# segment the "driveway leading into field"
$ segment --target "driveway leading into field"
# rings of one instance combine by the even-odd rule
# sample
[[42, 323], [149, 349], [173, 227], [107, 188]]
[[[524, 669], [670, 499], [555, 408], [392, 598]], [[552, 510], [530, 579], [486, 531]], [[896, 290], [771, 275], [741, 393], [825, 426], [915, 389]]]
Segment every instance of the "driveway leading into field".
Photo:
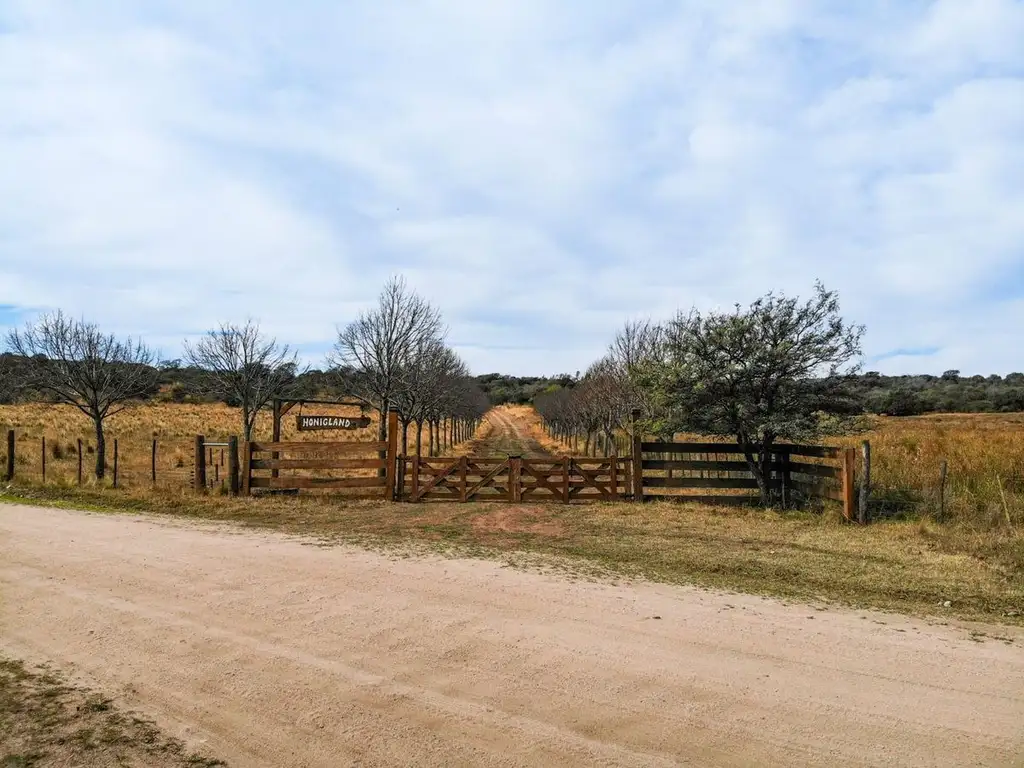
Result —
[[665, 586], [586, 583], [469, 560], [396, 559], [346, 547], [324, 548], [274, 534], [246, 533], [172, 521], [0, 505], [0, 648], [27, 661], [51, 661], [133, 709], [152, 715], [165, 731], [237, 766], [473, 766], [1021, 765], [1024, 760], [1024, 632], [1003, 628], [987, 630], [1013, 643], [905, 618], [784, 604], [757, 598]]

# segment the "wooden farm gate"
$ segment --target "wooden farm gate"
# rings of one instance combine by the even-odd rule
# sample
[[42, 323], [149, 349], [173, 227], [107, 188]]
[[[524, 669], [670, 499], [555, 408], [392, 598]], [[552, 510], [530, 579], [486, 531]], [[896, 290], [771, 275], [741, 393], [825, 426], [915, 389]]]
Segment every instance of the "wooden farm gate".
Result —
[[[247, 442], [242, 445], [242, 493], [248, 496], [253, 490], [274, 491], [328, 490], [345, 492], [345, 498], [371, 498], [394, 500], [397, 459], [397, 414], [393, 411], [388, 414], [388, 441], [357, 441], [341, 442], [301, 441]], [[302, 470], [303, 474], [293, 474], [297, 470]]]
[[397, 487], [399, 499], [412, 502], [435, 501], [471, 502], [476, 501], [496, 501], [510, 503], [541, 501], [568, 503], [578, 500], [617, 500], [632, 497], [632, 461], [629, 457], [587, 458], [568, 457], [546, 458], [509, 457], [505, 459], [465, 456], [456, 458], [399, 458]]

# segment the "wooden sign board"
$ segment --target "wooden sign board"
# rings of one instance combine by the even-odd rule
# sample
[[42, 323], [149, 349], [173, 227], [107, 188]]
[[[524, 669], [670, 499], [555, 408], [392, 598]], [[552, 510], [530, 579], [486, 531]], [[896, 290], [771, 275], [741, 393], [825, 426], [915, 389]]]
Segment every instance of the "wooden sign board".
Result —
[[297, 428], [300, 431], [327, 430], [355, 430], [368, 427], [372, 420], [368, 417], [350, 417], [319, 415], [300, 415], [296, 416]]

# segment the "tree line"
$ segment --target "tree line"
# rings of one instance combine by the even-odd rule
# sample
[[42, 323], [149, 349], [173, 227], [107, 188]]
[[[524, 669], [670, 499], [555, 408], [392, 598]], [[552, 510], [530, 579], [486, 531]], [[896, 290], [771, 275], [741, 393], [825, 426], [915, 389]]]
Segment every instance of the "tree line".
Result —
[[180, 386], [182, 371], [187, 371], [183, 395], [222, 400], [239, 409], [242, 436], [251, 441], [258, 415], [275, 400], [341, 396], [354, 399], [379, 413], [378, 440], [388, 439], [386, 412], [393, 408], [400, 414], [402, 452], [409, 453], [409, 426], [416, 425], [414, 450], [420, 456], [422, 427], [427, 427], [429, 451], [441, 442], [442, 428], [467, 434], [491, 406], [485, 394], [469, 374], [467, 364], [446, 343], [447, 330], [439, 310], [409, 288], [404, 279], [396, 276], [386, 283], [375, 306], [340, 328], [324, 372], [300, 365], [297, 352], [264, 333], [256, 321], [225, 322], [195, 341], [185, 341], [183, 361], [158, 362], [156, 353], [141, 340], [103, 332], [95, 323], [71, 317], [58, 309], [6, 334], [6, 352], [0, 359], [0, 401], [40, 397], [76, 408], [93, 422], [97, 444], [95, 474], [101, 480], [105, 473], [105, 425], [108, 418], [137, 402], [154, 397], [170, 374]]

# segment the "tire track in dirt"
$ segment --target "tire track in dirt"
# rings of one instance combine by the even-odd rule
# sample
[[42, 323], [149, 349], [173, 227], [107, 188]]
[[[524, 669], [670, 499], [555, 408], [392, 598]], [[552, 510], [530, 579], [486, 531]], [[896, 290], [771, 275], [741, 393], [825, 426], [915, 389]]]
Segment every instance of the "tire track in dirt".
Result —
[[470, 455], [502, 458], [509, 454], [535, 458], [550, 458], [554, 455], [540, 443], [538, 439], [530, 435], [530, 425], [524, 421], [523, 410], [497, 406], [489, 411], [484, 417], [488, 424], [484, 429], [482, 437], [470, 441], [466, 453]]

